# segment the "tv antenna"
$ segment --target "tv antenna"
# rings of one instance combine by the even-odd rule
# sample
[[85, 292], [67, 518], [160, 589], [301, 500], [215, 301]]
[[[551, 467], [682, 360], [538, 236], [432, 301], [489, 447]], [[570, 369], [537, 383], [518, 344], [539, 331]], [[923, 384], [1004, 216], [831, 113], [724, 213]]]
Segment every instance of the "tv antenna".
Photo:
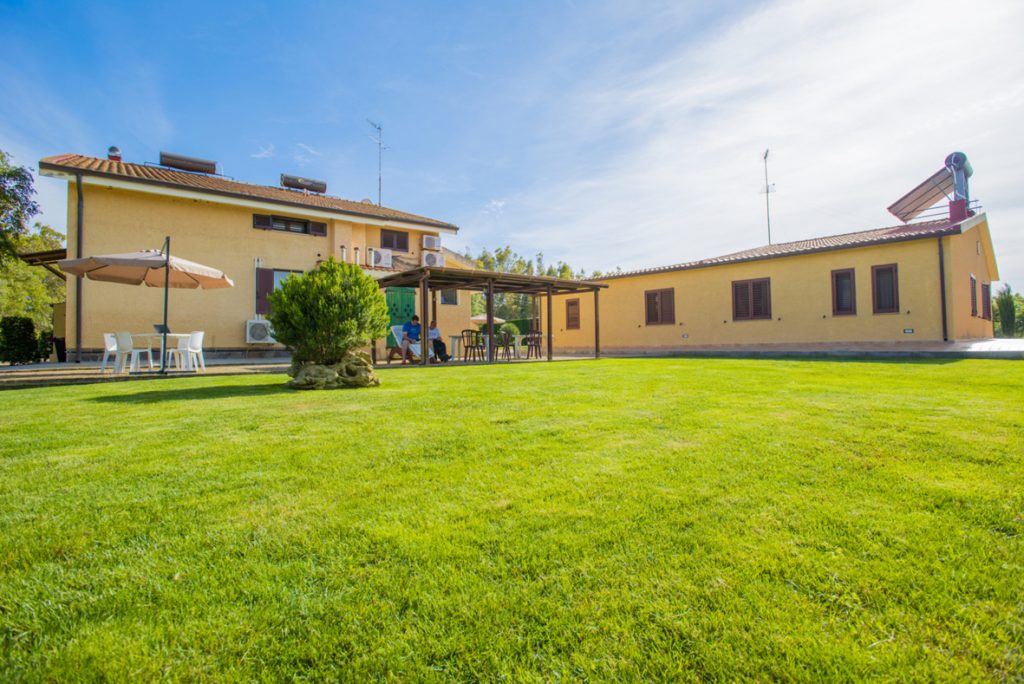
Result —
[[765, 194], [766, 204], [766, 215], [768, 235], [768, 244], [771, 245], [770, 216], [770, 210], [769, 197], [770, 193], [775, 192], [775, 188], [774, 184], [769, 184], [768, 177], [768, 166], [767, 164], [770, 150], [766, 149], [763, 156], [765, 175], [765, 184], [761, 192]]
[[387, 147], [383, 145], [382, 128], [382, 124], [371, 120], [367, 118], [367, 122], [377, 131], [377, 137], [369, 136], [371, 140], [377, 144], [378, 148], [378, 206], [382, 206], [382, 153]]

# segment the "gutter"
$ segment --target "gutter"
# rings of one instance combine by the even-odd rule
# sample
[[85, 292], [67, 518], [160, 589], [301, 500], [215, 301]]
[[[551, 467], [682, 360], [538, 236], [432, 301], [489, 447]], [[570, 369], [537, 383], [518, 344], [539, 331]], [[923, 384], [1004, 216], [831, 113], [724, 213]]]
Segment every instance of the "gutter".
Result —
[[949, 339], [948, 334], [947, 305], [945, 285], [946, 280], [945, 276], [943, 239], [941, 236], [937, 238], [938, 248], [939, 270], [939, 285], [941, 308], [941, 320], [943, 341], [948, 343]]
[[[76, 258], [82, 258], [83, 254], [84, 199], [82, 173], [75, 174], [77, 204], [76, 227]], [[76, 332], [76, 363], [81, 363], [82, 359], [82, 289], [84, 278], [76, 278], [75, 308], [76, 316], [75, 328]]]

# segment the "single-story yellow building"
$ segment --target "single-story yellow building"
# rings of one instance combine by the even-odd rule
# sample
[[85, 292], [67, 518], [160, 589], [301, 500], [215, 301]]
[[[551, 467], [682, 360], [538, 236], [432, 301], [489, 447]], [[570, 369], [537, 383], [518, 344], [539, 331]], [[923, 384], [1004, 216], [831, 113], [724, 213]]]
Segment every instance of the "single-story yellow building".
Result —
[[[170, 296], [169, 326], [172, 331], [204, 330], [207, 353], [234, 354], [275, 351], [282, 347], [262, 338], [260, 320], [270, 311], [266, 296], [290, 273], [307, 271], [328, 258], [359, 264], [376, 277], [425, 265], [466, 268], [463, 258], [441, 246], [442, 236], [459, 231], [450, 223], [379, 206], [369, 201], [350, 201], [327, 195], [325, 184], [282, 175], [282, 187], [255, 185], [217, 175], [214, 162], [162, 154], [161, 165], [125, 163], [115, 147], [105, 159], [67, 153], [40, 160], [40, 174], [68, 181], [68, 258], [161, 248], [165, 236], [171, 236], [171, 254], [221, 269], [236, 282], [233, 288], [218, 290], [173, 290]], [[162, 290], [71, 278], [67, 279], [66, 340], [69, 359], [101, 353], [104, 333], [113, 331], [150, 332], [162, 316]], [[394, 323], [404, 322], [415, 312], [425, 319], [435, 316], [445, 336], [471, 327], [470, 292], [444, 291], [432, 301], [429, 316], [420, 311], [414, 290], [387, 293]]]
[[[897, 226], [765, 246], [709, 259], [594, 278], [608, 285], [599, 296], [600, 351], [614, 354], [659, 353], [732, 345], [810, 344], [960, 340], [993, 336], [990, 283], [999, 277], [985, 213]], [[557, 297], [553, 305], [555, 353], [591, 353], [594, 348], [594, 298]]]

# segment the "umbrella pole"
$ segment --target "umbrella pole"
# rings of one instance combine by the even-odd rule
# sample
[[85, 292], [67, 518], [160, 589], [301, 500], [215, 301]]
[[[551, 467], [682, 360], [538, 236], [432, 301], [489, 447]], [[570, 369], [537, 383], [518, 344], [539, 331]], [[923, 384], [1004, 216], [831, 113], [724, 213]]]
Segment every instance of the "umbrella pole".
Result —
[[162, 337], [161, 344], [161, 365], [160, 374], [166, 374], [166, 361], [167, 355], [166, 351], [168, 314], [169, 271], [169, 255], [170, 237], [166, 236], [164, 245], [165, 263], [165, 281], [164, 292], [163, 315], [163, 327], [161, 333]]

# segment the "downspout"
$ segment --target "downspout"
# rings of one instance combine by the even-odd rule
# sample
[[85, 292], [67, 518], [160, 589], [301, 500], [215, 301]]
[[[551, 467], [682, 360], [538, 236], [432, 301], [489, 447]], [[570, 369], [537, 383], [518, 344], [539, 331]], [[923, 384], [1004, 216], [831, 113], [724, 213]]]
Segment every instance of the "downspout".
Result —
[[947, 303], [946, 299], [945, 282], [944, 253], [943, 239], [941, 236], [937, 238], [938, 244], [939, 270], [941, 311], [942, 333], [944, 342], [948, 342]]
[[[76, 258], [81, 259], [83, 255], [84, 196], [83, 191], [82, 174], [78, 173], [75, 177], [76, 181], [77, 208], [76, 223]], [[82, 287], [84, 278], [76, 278], [75, 308], [76, 322], [75, 326], [76, 334], [76, 363], [81, 363], [82, 359]]]

